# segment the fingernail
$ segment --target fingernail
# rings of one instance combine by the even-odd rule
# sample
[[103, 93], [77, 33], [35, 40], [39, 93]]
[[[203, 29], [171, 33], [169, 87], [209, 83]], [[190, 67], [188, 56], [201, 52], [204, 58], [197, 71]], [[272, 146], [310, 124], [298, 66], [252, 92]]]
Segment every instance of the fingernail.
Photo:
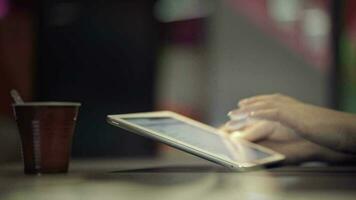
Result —
[[230, 115], [235, 115], [241, 113], [241, 110], [239, 109], [233, 109], [235, 110], [231, 110], [230, 113], [229, 111], [227, 115], [229, 116]]
[[247, 119], [248, 118], [248, 114], [246, 113], [239, 113], [229, 112], [228, 117], [232, 120], [238, 120], [238, 121]]
[[231, 112], [228, 112], [227, 116], [233, 115], [233, 111], [229, 111]]

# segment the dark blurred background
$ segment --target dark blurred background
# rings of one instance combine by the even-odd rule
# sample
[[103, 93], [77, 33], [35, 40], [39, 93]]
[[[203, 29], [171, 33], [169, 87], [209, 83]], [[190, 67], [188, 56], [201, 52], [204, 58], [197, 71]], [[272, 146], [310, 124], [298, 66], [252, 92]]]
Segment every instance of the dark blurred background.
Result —
[[113, 156], [152, 155], [155, 151], [155, 147], [152, 142], [132, 134], [122, 134], [123, 131], [108, 125], [105, 121], [107, 113], [121, 113], [147, 111], [153, 110], [154, 104], [154, 85], [156, 70], [156, 61], [158, 46], [158, 25], [153, 15], [152, 10], [155, 2], [151, 0], [147, 1], [137, 0], [113, 1], [53, 1], [49, 0], [41, 3], [38, 14], [37, 61], [38, 65], [34, 87], [35, 100], [41, 101], [56, 100], [60, 101], [71, 100], [82, 102], [78, 131], [75, 135], [73, 152], [73, 156]]
[[349, 0], [220, 0], [108, 0], [104, 1], [92, 0], [0, 0], [0, 161], [16, 160], [20, 158], [19, 140], [16, 125], [13, 120], [9, 92], [10, 88], [16, 88], [26, 101], [77, 101], [82, 103], [73, 144], [72, 156], [77, 158], [100, 157], [158, 156], [173, 151], [162, 145], [108, 125], [105, 121], [106, 114], [112, 114], [169, 109], [182, 113], [215, 126], [221, 125], [226, 119], [226, 112], [236, 106], [237, 99], [262, 93], [280, 92], [319, 105], [352, 112], [356, 112], [356, 13], [356, 2]]

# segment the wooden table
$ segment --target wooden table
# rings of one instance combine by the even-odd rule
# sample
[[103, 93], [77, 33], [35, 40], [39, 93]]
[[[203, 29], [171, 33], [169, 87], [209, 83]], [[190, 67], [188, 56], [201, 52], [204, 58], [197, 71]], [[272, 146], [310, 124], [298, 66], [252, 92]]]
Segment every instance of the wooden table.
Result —
[[22, 163], [0, 164], [0, 200], [6, 200], [37, 199], [35, 200], [78, 199], [90, 200], [95, 199], [105, 200], [118, 199], [150, 199], [154, 200], [173, 199], [181, 200], [212, 199], [222, 200], [227, 199], [249, 199], [253, 200], [286, 199], [356, 199], [356, 167], [282, 167], [271, 169], [246, 172], [232, 172], [218, 166], [199, 159], [160, 159], [136, 159], [76, 160], [72, 161], [69, 173], [53, 175], [24, 175], [22, 169]]

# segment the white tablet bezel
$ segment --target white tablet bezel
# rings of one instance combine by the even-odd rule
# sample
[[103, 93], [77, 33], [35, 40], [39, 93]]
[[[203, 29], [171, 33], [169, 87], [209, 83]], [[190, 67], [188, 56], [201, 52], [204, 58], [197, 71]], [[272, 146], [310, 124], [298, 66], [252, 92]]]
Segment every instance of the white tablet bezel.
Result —
[[250, 162], [241, 162], [220, 156], [202, 149], [188, 144], [157, 132], [135, 124], [131, 123], [123, 118], [148, 118], [169, 117], [177, 119], [187, 123], [205, 130], [214, 134], [217, 134], [222, 137], [223, 140], [226, 144], [232, 155], [237, 156], [234, 148], [231, 143], [234, 141], [229, 140], [227, 135], [223, 132], [216, 129], [212, 127], [179, 114], [169, 111], [156, 111], [158, 112], [135, 113], [130, 114], [108, 115], [107, 118], [108, 123], [135, 133], [139, 135], [151, 138], [159, 141], [176, 148], [195, 155], [211, 161], [224, 166], [237, 170], [242, 170], [250, 168], [278, 162], [286, 158], [281, 154], [269, 149], [253, 143], [243, 140], [238, 140], [246, 145], [247, 145], [257, 149], [263, 152], [270, 154], [272, 156]]

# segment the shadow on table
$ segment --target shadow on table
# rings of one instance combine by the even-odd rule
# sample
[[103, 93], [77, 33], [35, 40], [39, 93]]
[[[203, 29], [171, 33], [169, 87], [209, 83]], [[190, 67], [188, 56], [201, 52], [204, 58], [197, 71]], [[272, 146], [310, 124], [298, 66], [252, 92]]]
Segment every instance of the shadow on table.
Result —
[[151, 185], [155, 185], [159, 186], [164, 185], [166, 186], [190, 183], [200, 180], [214, 173], [225, 173], [234, 172], [226, 168], [217, 166], [196, 165], [194, 166], [170, 166], [152, 167], [135, 169], [111, 171], [111, 172], [104, 174], [89, 175], [85, 178], [96, 180], [94, 181], [120, 181], [131, 182], [139, 184]]
[[110, 172], [112, 173], [207, 173], [211, 172], [216, 173], [223, 173], [236, 172], [232, 170], [224, 167], [217, 166], [201, 165], [188, 166], [184, 165], [186, 166], [164, 166], [158, 167], [140, 168], [136, 169], [120, 170]]

